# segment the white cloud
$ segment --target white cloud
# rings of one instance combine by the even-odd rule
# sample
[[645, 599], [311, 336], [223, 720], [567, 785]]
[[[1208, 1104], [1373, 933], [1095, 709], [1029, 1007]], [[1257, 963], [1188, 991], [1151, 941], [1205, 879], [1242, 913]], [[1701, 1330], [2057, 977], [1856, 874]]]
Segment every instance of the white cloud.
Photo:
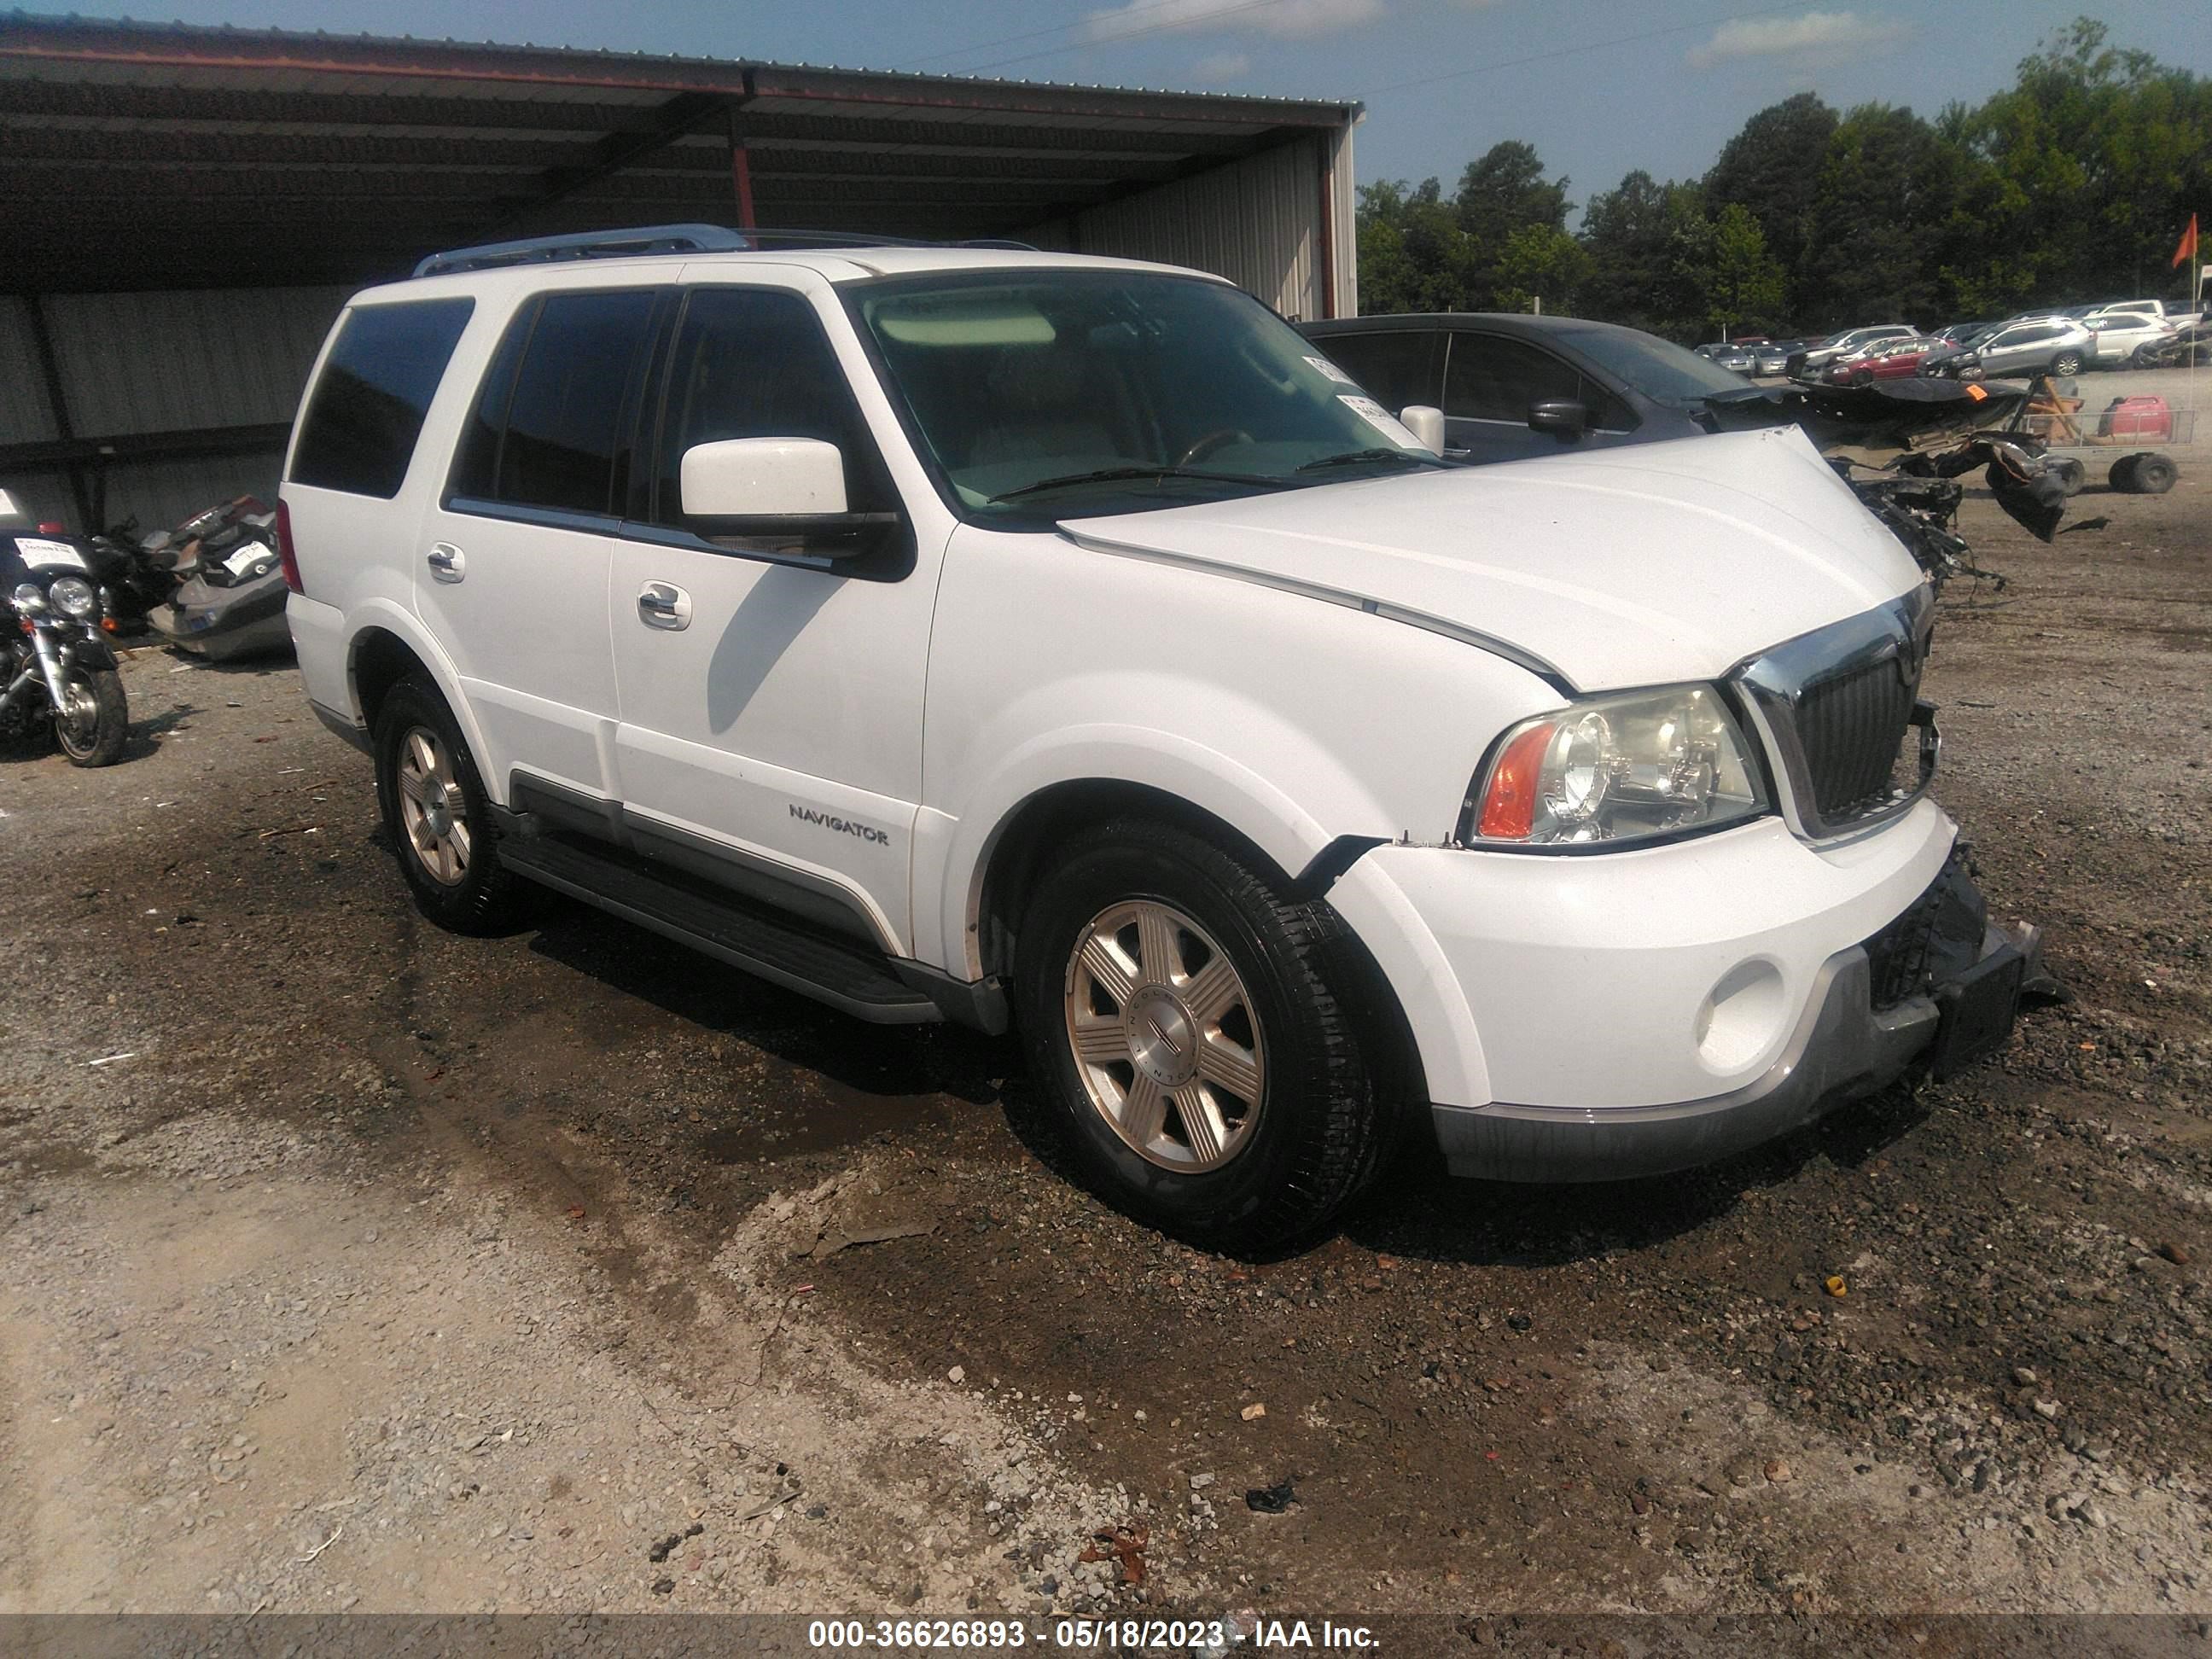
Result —
[[1810, 11], [1800, 17], [1736, 20], [1720, 24], [1711, 40], [1689, 51], [1686, 61], [1700, 69], [1730, 60], [1761, 58], [1781, 58], [1796, 60], [1839, 58], [1863, 52], [1894, 46], [1910, 36], [1910, 26], [1901, 21], [1847, 11]]
[[1251, 62], [1248, 53], [1232, 52], [1214, 54], [1200, 60], [1194, 67], [1196, 76], [1200, 80], [1216, 82], [1240, 79], [1250, 70]]
[[1374, 21], [1384, 14], [1383, 0], [1129, 0], [1123, 5], [1088, 15], [1084, 25], [1084, 39], [1092, 42], [1106, 42], [1156, 32], [1225, 31], [1242, 29], [1285, 38], [1311, 37], [1333, 33]]

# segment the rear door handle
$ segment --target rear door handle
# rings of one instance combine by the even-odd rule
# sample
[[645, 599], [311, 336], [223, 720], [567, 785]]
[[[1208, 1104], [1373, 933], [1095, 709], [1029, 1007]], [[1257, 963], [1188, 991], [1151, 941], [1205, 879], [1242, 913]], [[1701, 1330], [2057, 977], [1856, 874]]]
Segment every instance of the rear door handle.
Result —
[[465, 580], [465, 559], [460, 549], [450, 544], [441, 542], [434, 544], [426, 556], [426, 561], [434, 580], [441, 583], [454, 584]]
[[636, 605], [641, 619], [647, 625], [672, 632], [687, 628], [692, 617], [692, 600], [685, 591], [672, 584], [656, 581], [645, 583], [639, 593]]

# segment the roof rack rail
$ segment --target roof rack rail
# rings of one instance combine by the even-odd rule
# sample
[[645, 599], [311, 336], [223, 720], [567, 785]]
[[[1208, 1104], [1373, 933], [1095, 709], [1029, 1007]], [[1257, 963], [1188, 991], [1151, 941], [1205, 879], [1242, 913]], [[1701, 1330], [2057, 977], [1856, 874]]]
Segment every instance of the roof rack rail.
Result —
[[774, 228], [735, 229], [706, 223], [684, 223], [543, 236], [470, 246], [428, 255], [416, 265], [413, 275], [419, 277], [482, 269], [589, 258], [763, 250], [854, 247], [968, 247], [1036, 252], [1031, 245], [1011, 240], [987, 239], [948, 242], [859, 233]]

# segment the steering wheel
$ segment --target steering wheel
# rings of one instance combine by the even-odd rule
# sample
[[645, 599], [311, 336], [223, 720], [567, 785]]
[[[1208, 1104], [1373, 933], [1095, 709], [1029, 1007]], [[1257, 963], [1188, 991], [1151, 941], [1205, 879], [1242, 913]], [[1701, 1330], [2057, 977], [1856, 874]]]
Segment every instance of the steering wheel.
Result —
[[1178, 467], [1188, 467], [1234, 442], [1253, 443], [1250, 433], [1239, 428], [1223, 428], [1211, 431], [1200, 436], [1187, 447], [1175, 464]]

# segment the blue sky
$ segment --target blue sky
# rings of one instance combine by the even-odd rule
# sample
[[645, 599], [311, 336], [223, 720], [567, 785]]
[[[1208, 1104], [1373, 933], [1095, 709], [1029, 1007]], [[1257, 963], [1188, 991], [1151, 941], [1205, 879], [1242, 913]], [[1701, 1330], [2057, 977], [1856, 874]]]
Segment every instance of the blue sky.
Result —
[[[2168, 63], [2212, 74], [2212, 6], [2203, 0], [1893, 0], [1760, 6], [1756, 0], [635, 0], [628, 5], [563, 0], [161, 0], [161, 15], [191, 22], [462, 38], [1077, 82], [1364, 100], [1369, 111], [1355, 142], [1359, 178], [1443, 176], [1448, 188], [1466, 161], [1503, 138], [1534, 142], [1552, 173], [1570, 174], [1577, 202], [1639, 166], [1662, 178], [1701, 173], [1749, 113], [1806, 88], [1841, 106], [1875, 99], [1932, 114], [1951, 100], [1976, 101], [2005, 84], [2039, 38], [2084, 12], [2108, 22], [2117, 44], [2142, 46]], [[69, 9], [87, 15], [131, 15], [131, 6], [71, 0]]]

